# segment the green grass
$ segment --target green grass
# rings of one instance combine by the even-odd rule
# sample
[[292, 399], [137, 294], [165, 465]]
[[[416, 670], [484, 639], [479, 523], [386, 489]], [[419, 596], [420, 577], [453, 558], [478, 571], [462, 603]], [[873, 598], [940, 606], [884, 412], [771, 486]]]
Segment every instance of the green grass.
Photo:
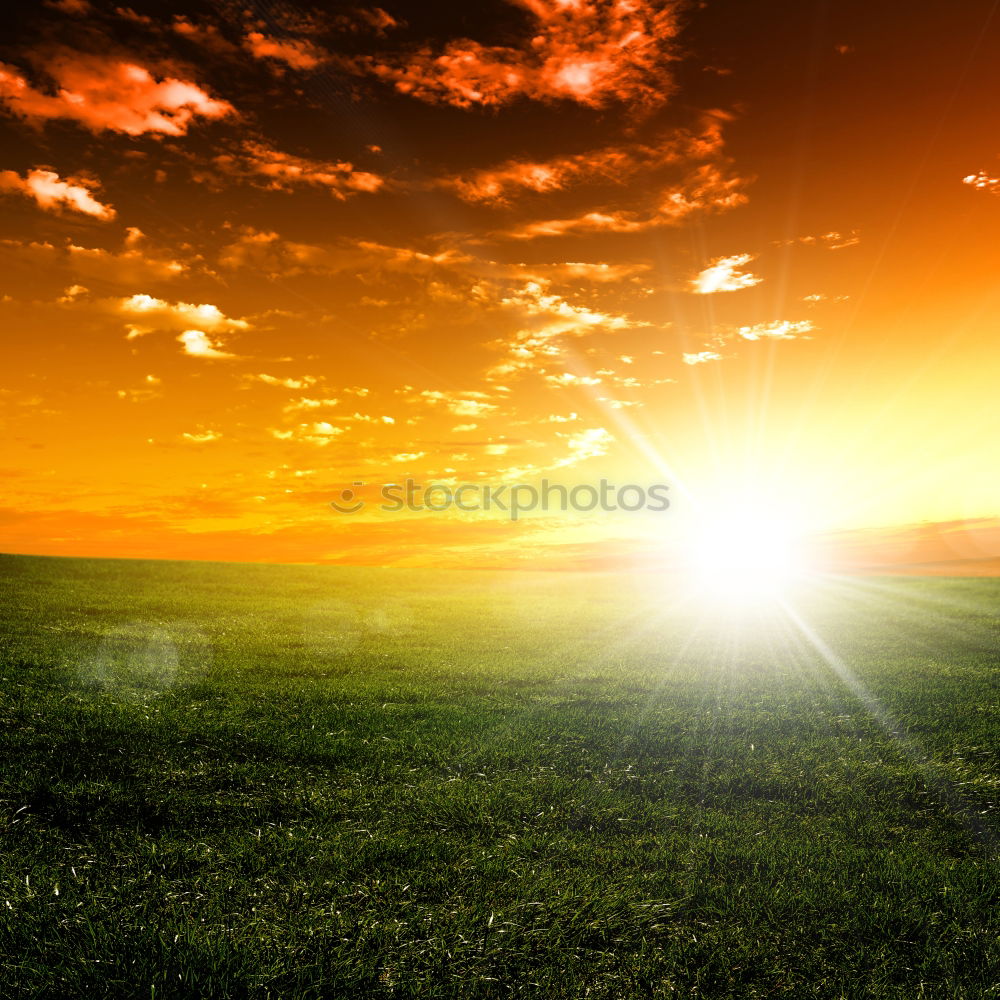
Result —
[[666, 580], [645, 576], [477, 573], [2, 558], [0, 855], [0, 997], [740, 998], [1000, 998], [1000, 698], [1000, 580], [878, 579], [817, 583], [792, 601], [805, 631], [774, 605], [733, 617], [679, 601]]

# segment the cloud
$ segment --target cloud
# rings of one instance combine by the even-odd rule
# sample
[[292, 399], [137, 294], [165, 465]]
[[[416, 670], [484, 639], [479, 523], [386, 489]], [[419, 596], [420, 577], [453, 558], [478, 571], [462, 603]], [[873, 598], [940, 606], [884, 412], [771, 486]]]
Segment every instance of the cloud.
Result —
[[631, 233], [677, 224], [694, 214], [724, 211], [747, 203], [748, 199], [743, 189], [748, 182], [746, 178], [725, 174], [715, 163], [701, 165], [680, 184], [669, 187], [661, 192], [654, 207], [643, 211], [623, 210], [589, 211], [577, 216], [527, 223], [501, 234], [516, 239], [529, 239], [585, 233]]
[[320, 421], [309, 423], [305, 422], [301, 423], [295, 428], [286, 430], [274, 429], [270, 430], [271, 435], [278, 440], [295, 441], [306, 443], [321, 447], [326, 447], [336, 438], [345, 433], [345, 429], [334, 425], [326, 421]]
[[72, 16], [82, 16], [91, 13], [93, 8], [87, 0], [46, 0], [46, 6]]
[[566, 262], [547, 265], [532, 265], [529, 269], [558, 281], [576, 281], [583, 280], [598, 283], [619, 283], [652, 270], [652, 265], [646, 263], [620, 264], [611, 264], [603, 262]]
[[636, 400], [623, 400], [606, 397], [600, 397], [599, 402], [604, 403], [608, 408], [617, 410], [645, 406], [643, 402]]
[[611, 329], [623, 329], [630, 326], [638, 325], [623, 316], [598, 312], [586, 306], [574, 305], [559, 295], [551, 292], [546, 281], [529, 281], [500, 302], [502, 307], [515, 310], [527, 316], [538, 317], [553, 321], [559, 328], [559, 332], [579, 332], [588, 327], [602, 326]]
[[103, 221], [111, 221], [116, 215], [114, 208], [99, 201], [91, 193], [98, 185], [85, 179], [75, 178], [63, 179], [54, 171], [38, 167], [31, 169], [23, 178], [13, 170], [0, 171], [0, 191], [20, 193], [34, 200], [38, 206], [44, 210], [58, 213], [64, 210], [69, 210], [84, 214]]
[[695, 365], [722, 359], [722, 355], [713, 351], [702, 351], [695, 353], [683, 353], [682, 358], [683, 362], [688, 365]]
[[819, 246], [832, 250], [839, 250], [860, 244], [860, 236], [858, 230], [852, 230], [847, 234], [837, 231], [831, 231], [817, 236], [813, 235], [808, 235], [791, 239], [779, 240], [774, 242], [775, 246], [783, 247], [796, 245]]
[[746, 340], [756, 341], [762, 339], [795, 339], [808, 333], [814, 329], [814, 324], [810, 321], [793, 321], [784, 320], [739, 327], [736, 332], [736, 336]]
[[519, 46], [487, 46], [469, 39], [454, 40], [438, 50], [427, 46], [407, 55], [376, 57], [358, 62], [357, 67], [393, 85], [397, 91], [430, 103], [442, 103], [463, 108], [501, 106], [519, 98], [543, 101], [570, 100], [596, 109], [615, 101], [646, 105], [661, 105], [674, 90], [667, 66], [674, 54], [673, 41], [679, 30], [676, 3], [645, 0], [507, 0], [513, 5], [527, 11], [533, 22], [529, 34]]
[[354, 14], [360, 23], [373, 30], [379, 35], [383, 35], [390, 29], [399, 27], [400, 22], [382, 8], [375, 7], [370, 9], [359, 8]]
[[226, 352], [203, 331], [193, 329], [182, 332], [176, 339], [183, 344], [184, 353], [195, 357], [215, 359], [223, 359], [234, 358], [233, 354]]
[[389, 246], [369, 241], [361, 240], [356, 245], [356, 250], [364, 251], [377, 258], [381, 265], [394, 269], [423, 272], [430, 267], [459, 265], [473, 262], [475, 258], [450, 248], [436, 253], [429, 253], [410, 248]]
[[[410, 248], [389, 246], [366, 240], [342, 240], [333, 245], [304, 244], [283, 239], [277, 232], [258, 230], [248, 226], [242, 228], [234, 241], [220, 249], [219, 263], [226, 268], [248, 268], [271, 277], [288, 276], [303, 273], [333, 273], [346, 270], [365, 271], [384, 270], [423, 274], [440, 267], [455, 268], [475, 263], [476, 259], [453, 249], [430, 253]], [[389, 301], [382, 299], [369, 299], [369, 305], [387, 305]]]
[[[727, 343], [739, 340], [754, 341], [769, 339], [778, 340], [809, 339], [808, 335], [816, 328], [811, 321], [778, 320], [733, 328], [714, 337], [710, 347], [720, 347]], [[687, 365], [696, 365], [723, 359], [723, 355], [712, 349], [707, 349], [702, 351], [682, 354], [682, 362]]]
[[534, 369], [544, 374], [546, 364], [562, 356], [561, 340], [566, 337], [580, 337], [599, 330], [616, 331], [648, 325], [617, 314], [600, 312], [585, 306], [573, 304], [550, 290], [548, 281], [534, 280], [526, 283], [500, 300], [500, 308], [516, 314], [524, 324], [510, 338], [496, 342], [506, 350], [506, 359], [493, 367], [488, 374], [490, 378], [502, 377]]
[[223, 36], [216, 24], [206, 23], [196, 23], [183, 15], [175, 15], [171, 27], [174, 32], [180, 36], [211, 51], [219, 53], [231, 53], [237, 48], [227, 39]]
[[269, 190], [289, 192], [301, 187], [325, 188], [335, 197], [342, 200], [359, 192], [372, 193], [382, 188], [385, 182], [381, 176], [367, 171], [357, 170], [349, 161], [321, 161], [278, 151], [260, 142], [247, 140], [236, 152], [217, 155], [212, 161], [216, 169], [228, 176], [249, 181]]
[[173, 77], [158, 80], [144, 67], [134, 62], [103, 56], [65, 53], [50, 60], [45, 67], [54, 84], [53, 95], [34, 88], [15, 67], [0, 63], [0, 100], [15, 114], [33, 123], [54, 119], [70, 119], [95, 133], [113, 131], [135, 136], [149, 134], [183, 136], [197, 119], [214, 120], [236, 114], [229, 102], [215, 99], [196, 84]]
[[90, 292], [87, 287], [78, 284], [74, 284], [66, 288], [57, 301], [61, 304], [68, 304], [73, 302]]
[[287, 377], [283, 378], [274, 376], [264, 373], [260, 373], [252, 377], [259, 381], [269, 385], [282, 387], [295, 390], [300, 390], [309, 387], [317, 382], [317, 378], [313, 376], [302, 376], [298, 378]]
[[546, 374], [545, 378], [548, 383], [554, 386], [561, 387], [572, 386], [591, 386], [601, 384], [603, 380], [599, 377], [591, 376], [582, 376], [567, 372], [563, 372], [558, 374]]
[[279, 40], [264, 35], [257, 31], [247, 33], [244, 39], [244, 46], [256, 59], [269, 59], [279, 61], [294, 69], [303, 70], [314, 69], [323, 63], [329, 56], [322, 48], [306, 40], [288, 38]]
[[696, 293], [703, 295], [740, 290], [758, 285], [763, 279], [751, 273], [742, 271], [741, 268], [755, 259], [755, 254], [740, 254], [731, 256], [716, 258], [691, 281], [692, 290]]
[[[204, 337], [206, 331], [214, 333], [249, 329], [249, 324], [246, 320], [227, 317], [216, 305], [179, 302], [172, 303], [143, 293], [113, 301], [114, 310], [133, 321], [129, 325], [129, 339], [160, 329], [183, 331], [183, 336], [194, 333]], [[192, 337], [191, 342], [196, 345], [196, 338]], [[196, 348], [187, 351], [196, 354]]]
[[495, 167], [443, 179], [439, 184], [455, 191], [464, 201], [507, 206], [515, 196], [525, 193], [547, 193], [565, 189], [573, 184], [591, 181], [610, 181], [622, 185], [636, 174], [691, 160], [706, 159], [719, 153], [723, 145], [722, 127], [732, 116], [720, 111], [712, 111], [703, 116], [700, 130], [693, 132], [685, 129], [666, 134], [654, 143], [610, 146], [573, 155], [557, 157], [543, 161], [510, 160]]
[[496, 410], [498, 405], [490, 401], [491, 397], [485, 393], [474, 391], [463, 393], [451, 393], [434, 390], [424, 390], [419, 393], [419, 397], [433, 404], [443, 404], [447, 411], [456, 416], [473, 417], [481, 417]]
[[231, 269], [249, 269], [272, 278], [316, 271], [334, 271], [346, 266], [350, 258], [346, 253], [334, 251], [330, 248], [284, 240], [277, 232], [257, 230], [251, 227], [244, 227], [233, 242], [222, 247], [219, 253], [219, 262], [223, 267]]
[[146, 246], [141, 231], [130, 227], [123, 249], [118, 251], [80, 246], [67, 241], [62, 247], [46, 242], [22, 243], [10, 240], [0, 241], [0, 245], [16, 256], [46, 269], [63, 267], [74, 274], [105, 281], [132, 284], [139, 282], [169, 280], [185, 274], [188, 270], [187, 264]]
[[206, 430], [192, 433], [188, 432], [182, 433], [181, 438], [189, 442], [200, 444], [214, 442], [222, 438], [222, 434], [213, 430]]
[[569, 455], [555, 462], [553, 467], [557, 468], [573, 465], [590, 458], [603, 456], [607, 453], [609, 446], [615, 439], [605, 428], [598, 427], [586, 429], [571, 435], [559, 434], [559, 437], [565, 438], [569, 449]]
[[1000, 178], [990, 176], [983, 171], [963, 177], [962, 183], [978, 190], [985, 191], [992, 194], [1000, 195]]
[[305, 397], [291, 401], [283, 407], [284, 412], [289, 413], [304, 410], [316, 409], [334, 407], [339, 405], [339, 399], [335, 398], [310, 398]]

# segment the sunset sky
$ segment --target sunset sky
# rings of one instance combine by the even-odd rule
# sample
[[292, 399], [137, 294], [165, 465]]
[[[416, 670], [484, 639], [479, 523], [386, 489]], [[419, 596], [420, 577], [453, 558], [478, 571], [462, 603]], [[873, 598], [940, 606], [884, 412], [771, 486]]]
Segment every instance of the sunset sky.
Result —
[[[1000, 22], [993, 0], [951, 4], [534, 0], [299, 6], [287, 3], [105, 4], [52, 0], [4, 6], [0, 31], [2, 423], [0, 551], [71, 555], [480, 566], [600, 566], [671, 552], [701, 510], [732, 503], [787, 515], [807, 533], [845, 539], [897, 564], [1000, 556], [1000, 87]], [[668, 513], [502, 515], [333, 513], [328, 502], [356, 482], [376, 487], [409, 477], [420, 483], [669, 483]]]

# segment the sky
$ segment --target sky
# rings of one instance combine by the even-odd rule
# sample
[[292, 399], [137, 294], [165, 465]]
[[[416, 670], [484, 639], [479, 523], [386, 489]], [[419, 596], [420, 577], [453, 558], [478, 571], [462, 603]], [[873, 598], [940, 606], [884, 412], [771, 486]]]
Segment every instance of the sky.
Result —
[[[308, 6], [285, 3], [108, 3], [50, 0], [6, 4], [0, 17], [0, 320], [3, 336], [0, 550], [38, 554], [413, 565], [584, 568], [668, 562], [697, 524], [721, 510], [787, 523], [851, 565], [998, 566], [1000, 310], [1000, 93], [995, 79], [1000, 33], [995, 1], [936, 4], [634, 0], [501, 0]], [[670, 509], [630, 511], [381, 511], [380, 490], [405, 482], [497, 489], [522, 484], [667, 486]]]

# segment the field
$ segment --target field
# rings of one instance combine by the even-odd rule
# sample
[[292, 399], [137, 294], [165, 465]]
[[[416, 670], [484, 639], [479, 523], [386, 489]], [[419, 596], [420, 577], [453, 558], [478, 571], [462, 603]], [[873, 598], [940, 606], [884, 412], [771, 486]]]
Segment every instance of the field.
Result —
[[655, 576], [487, 573], [1, 558], [0, 997], [380, 998], [975, 998], [1000, 997], [1000, 580], [880, 578], [815, 582], [783, 606], [763, 602], [738, 613], [685, 600], [683, 582]]

